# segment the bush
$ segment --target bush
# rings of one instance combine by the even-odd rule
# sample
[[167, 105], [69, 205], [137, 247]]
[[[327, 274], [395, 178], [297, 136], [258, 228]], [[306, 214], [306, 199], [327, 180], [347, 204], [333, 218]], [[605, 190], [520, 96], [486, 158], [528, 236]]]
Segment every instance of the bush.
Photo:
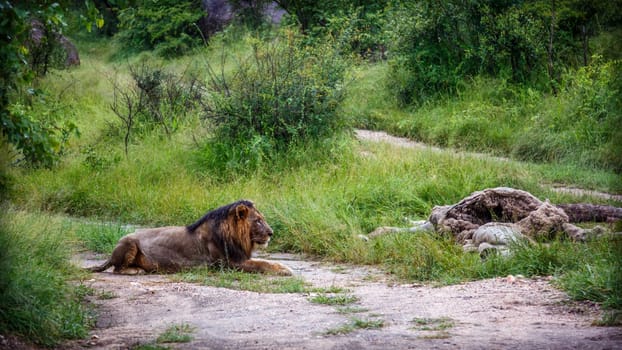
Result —
[[72, 134], [78, 134], [78, 128], [71, 120], [74, 115], [72, 106], [52, 97], [40, 90], [28, 89], [28, 95], [22, 101], [13, 103], [9, 107], [9, 113], [2, 120], [3, 131], [7, 136], [8, 141], [20, 151], [23, 158], [29, 165], [49, 167], [53, 166], [64, 152], [66, 144]]
[[175, 57], [188, 52], [193, 48], [202, 43], [201, 32], [195, 24], [204, 14], [199, 1], [183, 0], [184, 1], [169, 0], [153, 1], [149, 0], [137, 1], [137, 6], [128, 8], [122, 11], [119, 17], [120, 23], [118, 37], [128, 48], [142, 50], [154, 50], [160, 55], [166, 57]]
[[200, 98], [200, 91], [201, 87], [194, 75], [185, 73], [180, 77], [161, 68], [153, 66], [144, 61], [138, 66], [130, 66], [129, 68], [133, 81], [125, 85], [116, 80], [112, 82], [114, 90], [111, 108], [122, 123], [126, 155], [131, 135], [136, 133], [143, 134], [160, 128], [169, 136], [178, 129], [187, 119], [190, 114], [197, 109]]
[[252, 55], [241, 62], [231, 77], [215, 73], [212, 67], [208, 65], [210, 90], [206, 103], [206, 118], [215, 131], [205, 151], [208, 162], [222, 169], [226, 168], [247, 169], [252, 168], [293, 147], [332, 136], [348, 126], [347, 118], [335, 112], [344, 96], [343, 82], [346, 64], [328, 44], [302, 48], [299, 38], [288, 32], [267, 43], [252, 38]]

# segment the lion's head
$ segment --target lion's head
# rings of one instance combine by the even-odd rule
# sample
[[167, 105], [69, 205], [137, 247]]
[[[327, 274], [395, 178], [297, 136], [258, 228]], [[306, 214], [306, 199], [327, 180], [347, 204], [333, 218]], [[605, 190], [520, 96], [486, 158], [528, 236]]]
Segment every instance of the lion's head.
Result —
[[273, 229], [269, 226], [261, 212], [259, 212], [251, 201], [245, 200], [241, 200], [211, 211], [198, 221], [187, 227], [190, 232], [197, 231], [207, 233], [209, 230], [211, 238], [220, 250], [221, 255], [232, 261], [239, 262], [250, 258], [252, 251], [258, 248], [267, 246], [273, 234]]
[[229, 216], [234, 216], [234, 220], [238, 226], [238, 230], [235, 230], [250, 241], [252, 250], [259, 247], [267, 247], [273, 233], [272, 229], [265, 220], [264, 216], [257, 210], [252, 202], [248, 201], [235, 202], [230, 211], [234, 212]]

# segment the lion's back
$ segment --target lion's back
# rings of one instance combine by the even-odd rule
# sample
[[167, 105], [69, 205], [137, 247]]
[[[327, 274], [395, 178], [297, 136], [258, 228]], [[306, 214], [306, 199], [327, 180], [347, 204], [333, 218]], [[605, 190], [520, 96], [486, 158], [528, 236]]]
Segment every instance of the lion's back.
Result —
[[155, 228], [139, 229], [127, 236], [127, 239], [136, 239], [139, 243], [140, 249], [145, 256], [152, 261], [158, 264], [159, 267], [164, 269], [194, 266], [199, 264], [212, 262], [212, 258], [209, 254], [202, 246], [200, 240], [197, 236], [192, 234], [183, 226], [170, 226]]

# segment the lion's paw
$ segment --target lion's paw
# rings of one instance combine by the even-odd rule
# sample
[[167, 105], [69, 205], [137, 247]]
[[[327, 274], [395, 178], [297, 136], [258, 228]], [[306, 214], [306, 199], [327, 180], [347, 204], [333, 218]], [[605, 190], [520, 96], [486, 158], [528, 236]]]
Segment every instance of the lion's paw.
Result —
[[284, 265], [279, 263], [275, 263], [274, 266], [274, 273], [281, 276], [292, 276], [293, 274], [293, 270], [292, 270], [288, 267]]

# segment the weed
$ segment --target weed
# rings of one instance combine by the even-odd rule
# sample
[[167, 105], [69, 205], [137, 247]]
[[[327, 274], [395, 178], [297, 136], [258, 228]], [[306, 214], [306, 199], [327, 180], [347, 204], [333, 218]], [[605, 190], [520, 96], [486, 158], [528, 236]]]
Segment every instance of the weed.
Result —
[[311, 302], [319, 304], [328, 305], [337, 305], [342, 306], [354, 303], [358, 301], [357, 297], [352, 295], [336, 294], [338, 295], [317, 294], [309, 299]]
[[157, 344], [139, 344], [141, 345], [137, 345], [131, 348], [133, 350], [166, 350], [170, 349], [170, 347]]
[[330, 335], [340, 335], [347, 334], [360, 329], [376, 329], [381, 328], [385, 325], [383, 320], [365, 320], [354, 318], [349, 323], [337, 328], [330, 329], [325, 332], [325, 334]]
[[414, 329], [418, 330], [431, 331], [444, 331], [454, 327], [454, 323], [452, 319], [447, 317], [443, 317], [439, 318], [416, 318], [411, 321], [415, 324]]
[[119, 296], [115, 293], [110, 291], [101, 290], [97, 295], [98, 299], [103, 300], [107, 300], [116, 298]]
[[366, 312], [369, 310], [366, 308], [355, 306], [342, 306], [336, 308], [337, 312], [341, 314], [361, 313]]
[[184, 343], [192, 341], [193, 338], [191, 334], [195, 331], [195, 328], [190, 325], [191, 324], [183, 323], [178, 325], [172, 325], [163, 333], [156, 339], [156, 343]]

